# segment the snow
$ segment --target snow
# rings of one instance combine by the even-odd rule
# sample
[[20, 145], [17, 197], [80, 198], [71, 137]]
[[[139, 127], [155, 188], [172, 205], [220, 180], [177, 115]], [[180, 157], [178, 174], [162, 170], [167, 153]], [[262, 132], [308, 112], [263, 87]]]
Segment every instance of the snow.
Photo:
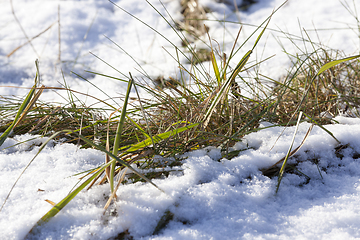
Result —
[[[275, 126], [250, 134], [234, 146], [234, 150], [242, 150], [238, 156], [230, 160], [221, 157], [220, 150], [212, 146], [186, 154], [183, 166], [174, 168], [174, 172], [167, 178], [153, 180], [165, 193], [148, 184], [138, 183], [121, 186], [117, 192], [118, 198], [107, 214], [102, 215], [109, 191], [109, 185], [96, 186], [79, 194], [55, 217], [41, 227], [36, 239], [109, 239], [127, 230], [135, 239], [351, 239], [360, 238], [360, 180], [358, 176], [360, 169], [360, 119], [337, 116], [334, 120], [339, 123], [323, 126], [331, 131], [344, 147], [336, 153], [337, 141], [320, 127], [315, 126], [305, 143], [290, 163], [299, 162], [297, 169], [306, 175], [285, 174], [278, 192], [275, 196], [277, 179], [264, 176], [260, 170], [271, 166], [285, 156], [288, 150], [295, 128]], [[48, 86], [59, 86], [63, 81], [60, 69], [64, 71], [66, 82], [72, 89], [102, 97], [101, 93], [87, 82], [70, 74], [70, 70], [80, 74], [112, 97], [125, 92], [126, 84], [87, 73], [83, 70], [92, 70], [125, 79], [129, 71], [137, 78], [143, 77], [144, 71], [151, 76], [177, 76], [178, 65], [164, 49], [174, 54], [174, 48], [168, 41], [108, 1], [33, 1], [19, 0], [13, 2], [15, 13], [30, 39], [55, 23], [50, 29], [32, 41], [34, 49], [28, 44], [18, 50], [9, 57], [5, 56], [26, 41], [11, 11], [10, 1], [0, 1], [0, 95], [24, 95], [28, 90], [20, 87], [32, 87], [35, 74], [34, 60], [39, 57], [42, 83]], [[44, 149], [31, 164], [17, 183], [0, 214], [0, 232], [3, 239], [23, 239], [32, 227], [52, 206], [43, 200], [47, 199], [57, 203], [67, 195], [79, 179], [74, 174], [97, 167], [104, 162], [105, 157], [101, 152], [91, 149], [83, 149], [71, 144], [50, 141]], [[359, 37], [355, 18], [345, 9], [346, 2], [334, 0], [322, 1], [290, 1], [272, 17], [270, 24], [252, 58], [259, 60], [277, 54], [273, 58], [261, 65], [261, 73], [276, 78], [281, 77], [290, 65], [290, 60], [283, 50], [293, 53], [309, 52], [313, 51], [310, 45], [297, 41], [298, 48], [285, 36], [301, 36], [300, 29], [304, 28], [314, 42], [343, 51], [346, 56], [359, 54]], [[0, 203], [3, 203], [16, 179], [37, 152], [39, 145], [47, 139], [29, 135], [23, 135], [7, 139], [0, 149]], [[246, 11], [235, 14], [230, 6], [211, 0], [199, 0], [200, 4], [215, 11], [208, 14], [209, 19], [225, 19], [255, 25], [261, 24], [283, 1], [277, 0], [268, 1], [260, 0]], [[181, 42], [173, 31], [151, 6], [142, 0], [125, 1], [119, 0], [116, 4], [138, 17], [158, 31], [174, 44], [180, 46]], [[205, 21], [210, 28], [210, 35], [229, 53], [239, 28], [238, 24], [225, 23], [226, 29], [219, 21]], [[180, 20], [179, 1], [169, 0], [164, 3], [172, 17]], [[168, 210], [173, 214], [173, 219], [156, 235], [152, 234], [159, 221]], [[294, 147], [300, 144], [311, 124], [305, 122], [300, 124], [295, 140]], [[57, 95], [49, 91], [40, 96], [42, 101], [64, 101]], [[251, 47], [256, 38], [256, 34], [234, 59], [233, 65]], [[239, 42], [244, 41], [255, 28], [245, 24]], [[61, 55], [59, 62], [58, 9], [60, 5]], [[151, 4], [169, 19], [167, 13], [158, 1], [152, 0]], [[121, 50], [112, 43], [106, 37], [118, 44], [140, 64], [142, 69]], [[359, 6], [356, 2], [346, 1], [352, 10]], [[121, 74], [97, 58], [102, 59], [116, 68]], [[268, 128], [271, 124], [264, 122], [262, 126]], [[185, 57], [180, 57], [180, 61], [185, 64]], [[200, 42], [194, 42], [195, 46], [201, 46]], [[284, 45], [281, 49], [278, 40]]]

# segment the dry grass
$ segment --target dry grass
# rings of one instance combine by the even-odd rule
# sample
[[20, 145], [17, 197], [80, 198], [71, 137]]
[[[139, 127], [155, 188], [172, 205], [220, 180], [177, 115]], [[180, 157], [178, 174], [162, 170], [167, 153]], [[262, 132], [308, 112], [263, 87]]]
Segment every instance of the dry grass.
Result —
[[180, 3], [182, 8], [181, 12], [184, 18], [181, 22], [177, 22], [179, 29], [188, 33], [187, 40], [187, 42], [183, 42], [184, 45], [188, 45], [187, 44], [192, 42], [197, 38], [198, 38], [203, 35], [208, 31], [208, 27], [205, 25], [203, 20], [207, 19], [206, 15], [206, 11], [204, 9], [200, 4], [199, 6], [198, 0], [181, 0]]
[[[358, 89], [360, 78], [358, 60], [342, 63], [326, 71], [314, 81], [303, 105], [299, 108], [305, 90], [309, 87], [310, 81], [319, 67], [328, 62], [343, 57], [337, 52], [329, 52], [322, 50], [305, 61], [300, 59], [294, 64], [293, 70], [266, 95], [270, 97], [249, 99], [239, 93], [229, 91], [222, 101], [218, 104], [207, 125], [195, 130], [184, 132], [156, 144], [151, 151], [143, 150], [139, 154], [146, 152], [148, 158], [156, 154], [160, 154], [166, 157], [171, 156], [210, 145], [215, 146], [229, 146], [238, 141], [249, 132], [256, 131], [260, 120], [265, 120], [282, 125], [291, 124], [294, 113], [299, 110], [321, 123], [330, 123], [330, 119], [322, 117], [326, 112], [334, 116], [344, 111], [349, 115], [354, 116], [359, 113], [353, 110], [360, 106]], [[142, 118], [141, 109], [137, 103], [138, 99], [132, 99], [132, 106], [125, 121], [120, 148], [145, 140], [144, 130], [153, 135], [181, 127], [187, 124], [201, 121], [219, 87], [215, 81], [203, 82], [198, 79], [192, 74], [198, 88], [194, 90], [193, 86], [186, 85], [184, 78], [161, 83], [167, 87], [150, 88], [155, 98], [151, 100], [141, 99], [148, 118], [148, 123]], [[74, 102], [64, 106], [58, 106], [46, 103], [37, 102], [22, 122], [13, 130], [15, 135], [29, 133], [47, 136], [64, 129], [69, 129], [80, 133], [95, 142], [105, 146], [107, 126], [109, 122], [109, 130], [110, 142], [114, 140], [117, 124], [116, 115], [111, 119], [107, 118], [104, 110], [90, 107], [83, 104]], [[14, 115], [22, 100], [8, 97], [2, 97], [3, 104], [0, 105], [0, 114], [2, 118], [0, 132], [4, 132], [11, 123], [11, 119]], [[86, 147], [90, 147], [85, 143], [66, 134], [67, 142], [79, 143]], [[226, 61], [218, 64], [224, 66]]]
[[[339, 114], [344, 114], [353, 117], [359, 116], [357, 109], [360, 105], [359, 92], [360, 81], [359, 68], [360, 60], [354, 60], [350, 62], [341, 63], [326, 71], [322, 74], [318, 76], [316, 80], [310, 85], [312, 78], [321, 66], [336, 59], [340, 59], [346, 57], [338, 51], [321, 49], [317, 52], [310, 55], [309, 59], [305, 61], [299, 58], [295, 63], [293, 68], [294, 72], [289, 73], [284, 79], [281, 84], [279, 84], [274, 88], [274, 92], [281, 100], [277, 108], [276, 117], [281, 120], [279, 124], [290, 120], [295, 110], [301, 101], [305, 90], [309, 87], [311, 88], [306, 98], [305, 103], [299, 108], [308, 115], [322, 123], [330, 123], [331, 117], [335, 116]], [[284, 85], [289, 85], [285, 89]]]

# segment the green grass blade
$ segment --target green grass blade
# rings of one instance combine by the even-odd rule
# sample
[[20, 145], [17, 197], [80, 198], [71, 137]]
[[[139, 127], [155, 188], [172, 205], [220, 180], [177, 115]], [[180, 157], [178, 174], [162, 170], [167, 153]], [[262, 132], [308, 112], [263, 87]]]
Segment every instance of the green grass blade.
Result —
[[[127, 91], [125, 97], [124, 104], [122, 109], [120, 118], [118, 126], [116, 133], [116, 136], [114, 142], [113, 151], [113, 155], [115, 155], [115, 157], [118, 153], [121, 137], [122, 131], [124, 125], [126, 113], [127, 105], [130, 94], [131, 89], [133, 81], [133, 80], [131, 77], [128, 83]], [[115, 191], [114, 190], [114, 177], [116, 164], [114, 161], [112, 165], [111, 164], [110, 177], [110, 184], [111, 192]]]
[[265, 26], [257, 38], [257, 39], [254, 44], [252, 49], [253, 51], [260, 40], [269, 23], [273, 14], [275, 13], [273, 12], [268, 19], [266, 24]]
[[126, 115], [127, 119], [131, 121], [136, 127], [137, 128], [143, 133], [146, 138], [150, 138], [150, 137], [142, 127], [131, 118], [127, 115], [127, 117]]
[[217, 65], [217, 64], [215, 56], [213, 52], [209, 53], [211, 54], [211, 60], [213, 67], [214, 71], [218, 84], [219, 87], [221, 83], [220, 73]]
[[[195, 127], [199, 125], [199, 123], [195, 123], [187, 126], [178, 128], [167, 132], [156, 135], [153, 138], [154, 143], [157, 143], [172, 136], [187, 130]], [[141, 142], [131, 146], [130, 148], [126, 150], [126, 153], [133, 152], [148, 146], [152, 144], [152, 140], [151, 138], [147, 138], [147, 139]]]
[[235, 78], [239, 73], [242, 69], [250, 57], [250, 56], [252, 52], [252, 50], [249, 50], [243, 57], [236, 67], [234, 71], [232, 73], [229, 79], [231, 80], [235, 79]]
[[46, 222], [48, 221], [64, 208], [77, 194], [89, 184], [90, 184], [92, 180], [102, 173], [103, 173], [104, 169], [112, 163], [113, 162], [109, 162], [109, 163], [100, 168], [100, 169], [89, 178], [77, 188], [73, 191], [67, 196], [57, 204], [46, 214], [41, 218], [40, 223], [38, 222], [39, 225], [44, 222]]
[[89, 178], [77, 188], [68, 195], [57, 204], [51, 209], [38, 221], [25, 238], [26, 239], [30, 235], [35, 232], [36, 229], [43, 224], [49, 221], [50, 220], [64, 208], [75, 196], [89, 184], [91, 183], [93, 179], [94, 179], [103, 172], [105, 168], [111, 164], [113, 162], [109, 162], [109, 163], [100, 168], [100, 169]]
[[130, 94], [131, 89], [133, 81], [131, 78], [128, 83], [127, 91], [126, 93], [124, 102], [118, 126], [114, 143], [113, 155], [117, 155], [120, 143], [120, 141], [121, 135], [125, 120], [127, 105]]
[[360, 57], [360, 55], [355, 55], [357, 56], [353, 56], [346, 58], [338, 60], [332, 61], [328, 63], [327, 63], [321, 67], [317, 74], [318, 75], [319, 75], [326, 70], [340, 63], [355, 59], [359, 57]]
[[35, 81], [34, 79], [35, 84], [34, 85], [24, 100], [19, 109], [12, 124], [8, 127], [0, 137], [0, 146], [2, 145], [18, 122], [21, 118], [21, 117], [25, 112], [25, 111], [31, 102], [31, 100], [33, 97], [37, 86], [39, 82], [39, 77], [40, 77], [38, 64], [38, 60], [36, 60], [35, 62], [36, 70], [37, 68], [36, 72]]
[[[35, 229], [42, 224], [48, 221], [63, 209], [74, 197], [104, 171], [105, 169], [116, 161], [128, 168], [145, 180], [157, 188], [162, 191], [159, 187], [158, 187], [142, 174], [133, 168], [128, 164], [117, 157], [117, 156], [101, 147], [102, 146], [97, 145], [85, 137], [81, 135], [77, 134], [79, 138], [80, 138], [85, 142], [99, 150], [109, 155], [113, 160], [106, 164], [100, 167], [94, 174], [62, 200], [57, 204], [37, 222], [35, 226], [32, 228], [27, 237], [32, 234]], [[42, 150], [50, 140], [54, 138], [61, 133], [75, 133], [70, 130], [64, 130], [59, 132], [58, 132], [51, 136], [47, 141], [43, 143], [38, 152], [30, 162], [24, 171]], [[180, 132], [183, 129], [179, 129]]]

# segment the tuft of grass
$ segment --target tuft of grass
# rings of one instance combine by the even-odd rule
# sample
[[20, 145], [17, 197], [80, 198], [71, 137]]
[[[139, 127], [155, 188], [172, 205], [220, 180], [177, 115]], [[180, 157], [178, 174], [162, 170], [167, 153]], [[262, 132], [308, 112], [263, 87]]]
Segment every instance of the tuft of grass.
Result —
[[[178, 79], [163, 77], [153, 79], [139, 66], [145, 76], [156, 84], [141, 84], [142, 79], [122, 74], [123, 79], [96, 72], [90, 73], [128, 83], [128, 92], [118, 99], [111, 98], [103, 100], [69, 89], [65, 83], [63, 88], [43, 87], [39, 90], [35, 85], [26, 99], [1, 97], [0, 110], [1, 121], [0, 132], [5, 132], [1, 138], [0, 145], [12, 131], [16, 134], [32, 133], [50, 137], [40, 148], [39, 153], [49, 140], [53, 139], [80, 144], [82, 148], [92, 147], [104, 152], [107, 156], [103, 165], [82, 174], [83, 183], [74, 190], [42, 217], [34, 227], [32, 232], [54, 216], [83, 189], [88, 189], [97, 184], [109, 183], [111, 194], [104, 210], [108, 207], [116, 196], [116, 190], [123, 184], [139, 181], [146, 181], [158, 187], [150, 181], [155, 178], [167, 177], [171, 171], [158, 169], [181, 165], [183, 153], [211, 145], [222, 148], [223, 156], [229, 159], [241, 153], [237, 151], [231, 152], [230, 147], [248, 133], [258, 130], [259, 122], [264, 120], [281, 125], [295, 125], [294, 117], [301, 112], [313, 123], [319, 125], [330, 123], [330, 119], [322, 117], [327, 113], [333, 116], [341, 112], [358, 116], [359, 98], [359, 56], [345, 57], [339, 52], [320, 48], [302, 55], [291, 56], [295, 61], [287, 76], [282, 80], [267, 79], [273, 82], [273, 87], [269, 88], [257, 81], [258, 86], [250, 80], [243, 77], [241, 73], [253, 66], [248, 66], [249, 59], [267, 27], [271, 17], [267, 18], [251, 35], [258, 34], [252, 48], [247, 50], [240, 60], [234, 64], [235, 56], [244, 45], [236, 47], [241, 28], [229, 56], [221, 51], [220, 47], [213, 46], [209, 35], [208, 49], [195, 49], [191, 42], [208, 31], [199, 19], [205, 19], [203, 10], [193, 16], [185, 7], [183, 11], [187, 16], [182, 24], [169, 22], [175, 32], [178, 27], [189, 34], [177, 33], [184, 44], [184, 49], [174, 45], [178, 55], [186, 56], [191, 67], [186, 67], [173, 56], [179, 67], [181, 75]], [[271, 168], [262, 170], [266, 176], [279, 176], [278, 191], [282, 176], [287, 172], [296, 170], [296, 165], [285, 166], [287, 161], [304, 143], [311, 130], [310, 128], [302, 143], [295, 149], [290, 146], [288, 154]], [[66, 91], [68, 95], [67, 104], [57, 105], [36, 101], [42, 90]], [[80, 94], [93, 98], [105, 107], [87, 106], [76, 96]], [[148, 92], [151, 98], [130, 97], [132, 87], [137, 92], [138, 87]], [[154, 232], [160, 231], [173, 216], [167, 211]], [[183, 7], [198, 4], [196, 0], [182, 0]], [[164, 161], [153, 160], [156, 155], [162, 156]], [[251, 98], [241, 86], [247, 86]], [[211, 70], [206, 70], [205, 63], [209, 64]], [[131, 169], [133, 173], [126, 173], [127, 169]], [[277, 165], [283, 163], [282, 169]], [[28, 164], [35, 160], [36, 155]]]

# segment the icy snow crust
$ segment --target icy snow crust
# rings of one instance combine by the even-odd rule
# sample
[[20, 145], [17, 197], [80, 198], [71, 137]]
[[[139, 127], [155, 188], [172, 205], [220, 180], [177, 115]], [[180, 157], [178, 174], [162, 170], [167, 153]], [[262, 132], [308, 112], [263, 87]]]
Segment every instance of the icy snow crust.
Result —
[[[271, 166], [286, 154], [295, 128], [273, 127], [247, 135], [242, 143], [237, 144], [234, 148], [245, 149], [239, 156], [229, 160], [220, 158], [220, 150], [211, 147], [189, 153], [182, 167], [183, 175], [175, 174], [166, 179], [153, 180], [166, 194], [162, 193], [151, 185], [140, 183], [122, 186], [118, 192], [119, 198], [111, 210], [113, 216], [102, 216], [102, 209], [106, 201], [104, 197], [109, 194], [109, 186], [98, 186], [86, 192], [82, 192], [52, 220], [43, 226], [38, 239], [107, 239], [127, 229], [137, 239], [213, 239], [324, 239], [355, 238], [360, 237], [359, 223], [360, 217], [360, 180], [358, 175], [360, 162], [352, 157], [360, 154], [360, 119], [349, 119], [338, 117], [339, 124], [325, 126], [343, 144], [350, 144], [341, 153], [341, 160], [335, 153], [336, 141], [321, 128], [315, 127], [304, 145], [297, 154], [296, 161], [301, 161], [297, 168], [312, 179], [307, 183], [306, 177], [287, 173], [282, 181], [279, 193], [274, 195], [277, 182], [277, 178], [271, 179], [261, 174], [260, 169]], [[46, 147], [21, 178], [0, 215], [1, 232], [4, 239], [22, 239], [37, 220], [52, 207], [44, 199], [58, 202], [65, 196], [77, 181], [77, 177], [67, 177], [83, 170], [94, 168], [104, 160], [103, 154], [94, 150], [83, 150], [69, 144], [56, 144]], [[8, 149], [0, 153], [2, 175], [0, 182], [2, 187], [0, 199], [4, 199], [9, 189], [23, 168], [39, 149], [35, 145], [30, 151], [22, 146]], [[150, 237], [162, 215], [168, 210], [174, 214], [173, 220], [157, 235]], [[294, 146], [299, 145], [310, 126], [310, 123], [301, 123]], [[14, 140], [8, 139], [5, 146], [12, 145]], [[16, 137], [18, 141], [32, 136]], [[309, 160], [318, 159], [318, 165]]]
[[[305, 144], [290, 162], [301, 161], [297, 169], [312, 179], [308, 182], [305, 176], [290, 174], [284, 176], [278, 195], [274, 196], [277, 180], [262, 175], [259, 169], [269, 167], [286, 155], [295, 128], [272, 127], [246, 136], [243, 141], [233, 147], [238, 150], [244, 149], [239, 156], [229, 160], [221, 158], [220, 150], [212, 147], [188, 153], [183, 166], [167, 178], [154, 181], [167, 195], [148, 184], [140, 183], [121, 186], [117, 193], [119, 197], [109, 214], [102, 216], [102, 209], [109, 194], [109, 186], [97, 186], [88, 191], [82, 192], [48, 223], [41, 228], [38, 239], [108, 239], [126, 230], [136, 239], [354, 239], [360, 237], [359, 186], [360, 120], [337, 117], [338, 124], [324, 126], [344, 145], [349, 144], [339, 154], [335, 152], [336, 141], [320, 128], [315, 126]], [[63, 81], [60, 69], [64, 71], [67, 84], [73, 89], [102, 98], [107, 98], [86, 82], [70, 74], [70, 69], [82, 75], [112, 97], [125, 92], [125, 83], [104, 78], [83, 72], [88, 69], [123, 78], [124, 76], [91, 55], [90, 51], [125, 74], [131, 71], [135, 77], [140, 77], [139, 66], [103, 36], [109, 37], [136, 59], [150, 76], [175, 76], [179, 66], [163, 48], [175, 54], [171, 44], [138, 21], [106, 1], [37, 1], [13, 0], [14, 8], [18, 18], [30, 38], [37, 35], [57, 20], [58, 6], [60, 6], [61, 32], [61, 62], [58, 62], [58, 45], [57, 24], [32, 42], [36, 52], [28, 44], [9, 57], [5, 56], [26, 41], [11, 12], [9, 1], [0, 1], [0, 95], [24, 95], [28, 89], [2, 87], [8, 85], [24, 87], [32, 87], [35, 74], [34, 60], [39, 57], [42, 83], [48, 86], [59, 86]], [[74, 145], [50, 142], [19, 180], [0, 215], [0, 233], [2, 239], [22, 239], [32, 227], [52, 206], [43, 200], [47, 199], [57, 203], [68, 194], [79, 179], [74, 174], [96, 167], [104, 162], [104, 154], [90, 149], [80, 149]], [[359, 50], [358, 32], [345, 29], [349, 26], [356, 27], [356, 22], [338, 0], [318, 1], [289, 1], [272, 19], [253, 56], [259, 61], [276, 53], [275, 58], [262, 64], [260, 73], [276, 79], [284, 74], [291, 64], [278, 41], [292, 54], [299, 51], [281, 31], [301, 37], [300, 29], [304, 27], [311, 38], [336, 49], [344, 50], [347, 56], [356, 54]], [[0, 205], [4, 201], [11, 187], [24, 168], [37, 152], [40, 144], [46, 139], [29, 140], [26, 144], [12, 146], [35, 136], [25, 135], [6, 140], [0, 151]], [[179, 47], [182, 43], [171, 29], [144, 0], [120, 0], [115, 2], [153, 27]], [[260, 0], [246, 12], [240, 13], [241, 22], [258, 25], [283, 1], [277, 0]], [[211, 37], [218, 40], [228, 55], [240, 25], [227, 23], [225, 32], [223, 23], [207, 21]], [[209, 19], [225, 19], [238, 22], [239, 16], [235, 15], [230, 7], [213, 0], [199, 0], [200, 3], [214, 11], [208, 14]], [[174, 214], [173, 220], [157, 235], [152, 234], [158, 222], [167, 210]], [[180, 19], [178, 0], [163, 1], [173, 18]], [[310, 123], [301, 123], [294, 146], [299, 145], [309, 127]], [[52, 92], [45, 92], [40, 98], [44, 101], [64, 101]], [[240, 44], [253, 31], [254, 27], [245, 25], [239, 40]], [[234, 59], [233, 66], [251, 46], [253, 39]], [[167, 14], [158, 1], [150, 2], [163, 14]], [[304, 50], [305, 46], [299, 41], [298, 46]], [[89, 105], [92, 100], [83, 98]], [[185, 58], [180, 56], [180, 61], [185, 63]]]

